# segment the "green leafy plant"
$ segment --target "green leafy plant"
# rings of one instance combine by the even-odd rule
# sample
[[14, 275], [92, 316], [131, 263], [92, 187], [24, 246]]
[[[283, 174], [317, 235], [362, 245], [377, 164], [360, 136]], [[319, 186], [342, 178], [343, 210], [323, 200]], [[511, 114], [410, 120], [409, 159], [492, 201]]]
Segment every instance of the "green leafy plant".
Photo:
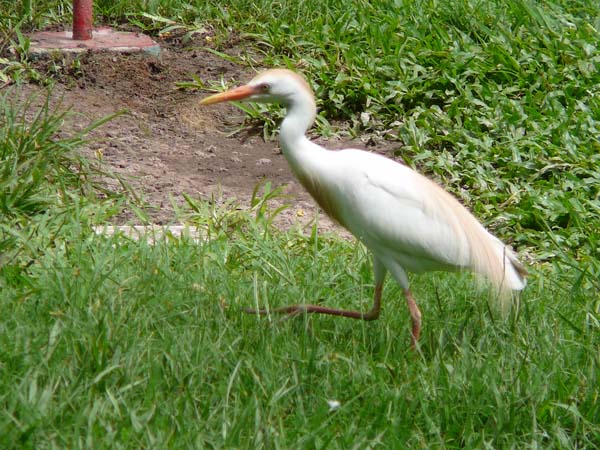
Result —
[[165, 36], [174, 33], [182, 34], [182, 39], [184, 43], [188, 42], [196, 35], [200, 35], [208, 33], [207, 26], [196, 19], [193, 24], [189, 24], [180, 17], [173, 19], [164, 17], [159, 15], [142, 12], [142, 13], [128, 14], [128, 21], [145, 31], [152, 31], [156, 32], [160, 35]]
[[[89, 162], [73, 150], [82, 143], [86, 134], [122, 113], [118, 112], [91, 124], [79, 133], [64, 139], [55, 138], [67, 113], [50, 109], [48, 96], [40, 107], [36, 108], [31, 104], [33, 98], [23, 105], [16, 107], [9, 99], [9, 94], [5, 94], [0, 100], [3, 109], [0, 121], [0, 212], [6, 217], [31, 216], [42, 213], [51, 205], [67, 200], [67, 192], [76, 191], [85, 196], [98, 192], [106, 193], [97, 177], [105, 173], [99, 168], [92, 166]], [[32, 120], [26, 119], [26, 114], [31, 110], [35, 111]]]
[[[49, 95], [45, 98], [29, 97], [25, 103], [16, 105], [9, 90], [0, 99], [1, 110], [0, 117], [0, 247], [3, 253], [0, 266], [13, 260], [21, 253], [27, 254], [21, 264], [27, 264], [53, 242], [53, 236], [69, 219], [71, 212], [86, 210], [91, 222], [93, 215], [88, 210], [92, 203], [97, 211], [96, 220], [108, 217], [118, 211], [118, 202], [111, 202], [117, 197], [103, 186], [102, 177], [112, 176], [104, 167], [81, 156], [77, 150], [89, 132], [117, 116], [120, 112], [100, 119], [79, 132], [67, 137], [57, 137], [68, 112], [59, 112], [60, 105], [54, 109], [49, 106]], [[35, 104], [41, 100], [41, 105]]]
[[[243, 208], [235, 198], [225, 199], [218, 195], [213, 195], [207, 200], [195, 199], [186, 193], [182, 194], [186, 202], [187, 210], [178, 209], [178, 213], [185, 221], [203, 229], [208, 239], [213, 239], [224, 234], [229, 237], [249, 226], [261, 228], [266, 234], [274, 231], [273, 222], [281, 212], [287, 209], [290, 205], [282, 201], [288, 197], [282, 193], [283, 187], [273, 189], [270, 182], [263, 181], [255, 185], [250, 201], [249, 208]], [[280, 204], [273, 206], [273, 202]], [[250, 219], [254, 214], [254, 220]]]
[[[10, 58], [0, 57], [0, 83], [5, 87], [13, 83], [21, 81], [47, 82], [43, 74], [38, 71], [32, 63], [29, 56], [30, 39], [22, 33], [19, 25], [9, 31], [5, 31], [0, 28], [7, 39], [7, 46], [8, 44], [18, 59]], [[0, 47], [0, 54], [2, 49]]]

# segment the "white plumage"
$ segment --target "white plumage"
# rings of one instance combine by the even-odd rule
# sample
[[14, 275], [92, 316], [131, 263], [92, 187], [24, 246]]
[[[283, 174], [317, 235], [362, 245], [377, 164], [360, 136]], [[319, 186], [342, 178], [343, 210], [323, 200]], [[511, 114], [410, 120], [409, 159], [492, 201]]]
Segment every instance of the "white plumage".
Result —
[[[386, 272], [390, 272], [404, 290], [413, 325], [412, 344], [417, 343], [421, 326], [421, 314], [410, 291], [407, 272], [470, 270], [487, 277], [494, 286], [503, 293], [499, 298], [508, 298], [507, 291], [524, 289], [526, 272], [514, 253], [480, 224], [475, 217], [452, 196], [432, 181], [407, 167], [377, 154], [355, 149], [330, 151], [308, 140], [305, 134], [314, 121], [316, 109], [313, 93], [306, 81], [296, 73], [285, 69], [271, 69], [260, 74], [246, 85], [203, 99], [203, 104], [246, 99], [258, 102], [273, 102], [281, 104], [288, 109], [281, 125], [280, 138], [283, 153], [296, 176], [326, 213], [356, 236], [372, 252], [375, 278], [374, 306], [366, 313], [329, 308], [318, 305], [294, 305], [276, 309], [272, 312], [295, 314], [300, 312], [332, 314], [371, 321], [379, 316], [382, 287]], [[265, 310], [248, 310], [254, 313], [265, 313]]]

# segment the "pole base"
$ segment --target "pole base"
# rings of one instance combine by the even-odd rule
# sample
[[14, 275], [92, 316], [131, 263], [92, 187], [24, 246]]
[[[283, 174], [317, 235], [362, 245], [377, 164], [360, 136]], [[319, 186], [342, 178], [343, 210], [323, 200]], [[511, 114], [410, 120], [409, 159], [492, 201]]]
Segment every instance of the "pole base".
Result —
[[114, 31], [111, 27], [101, 27], [93, 29], [92, 39], [86, 40], [74, 40], [72, 31], [41, 31], [30, 34], [30, 43], [29, 54], [39, 56], [55, 52], [76, 53], [88, 51], [110, 51], [124, 53], [145, 52], [155, 56], [160, 55], [160, 46], [149, 37], [140, 33]]

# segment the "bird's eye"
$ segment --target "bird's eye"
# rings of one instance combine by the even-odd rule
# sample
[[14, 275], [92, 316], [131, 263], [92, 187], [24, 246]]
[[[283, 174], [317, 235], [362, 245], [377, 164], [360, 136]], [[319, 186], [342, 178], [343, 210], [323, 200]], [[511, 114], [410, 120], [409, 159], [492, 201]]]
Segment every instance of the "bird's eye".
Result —
[[262, 92], [267, 93], [270, 89], [270, 85], [268, 83], [265, 83], [261, 84], [260, 88]]

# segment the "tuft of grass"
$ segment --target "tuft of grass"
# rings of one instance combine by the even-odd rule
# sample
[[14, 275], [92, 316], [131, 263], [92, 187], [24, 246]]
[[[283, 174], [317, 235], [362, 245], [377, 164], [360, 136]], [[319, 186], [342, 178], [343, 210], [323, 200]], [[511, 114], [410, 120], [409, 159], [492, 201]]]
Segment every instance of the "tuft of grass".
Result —
[[75, 211], [82, 218], [77, 228], [89, 226], [95, 221], [105, 220], [119, 211], [124, 199], [103, 187], [102, 179], [111, 175], [105, 168], [82, 157], [78, 148], [85, 140], [87, 133], [117, 116], [120, 112], [98, 120], [79, 132], [69, 136], [60, 131], [67, 112], [59, 112], [60, 105], [52, 109], [49, 104], [51, 90], [38, 107], [39, 98], [30, 97], [18, 105], [12, 98], [13, 92], [9, 90], [0, 98], [0, 269], [23, 280], [20, 275], [27, 272], [27, 267], [42, 254], [48, 251], [52, 252], [55, 237], [66, 224], [70, 222]]
[[2, 110], [0, 117], [0, 158], [2, 162], [0, 169], [0, 213], [9, 218], [34, 216], [47, 211], [50, 206], [65, 200], [69, 192], [77, 192], [85, 197], [96, 191], [101, 189], [101, 185], [92, 179], [92, 174], [97, 174], [86, 160], [73, 150], [83, 142], [83, 137], [92, 129], [111, 119], [107, 117], [100, 122], [92, 125], [76, 135], [62, 139], [57, 137], [67, 113], [59, 113], [49, 107], [50, 93], [46, 98], [42, 106], [36, 109], [31, 103], [36, 99], [31, 98], [21, 105], [16, 105], [10, 100], [11, 92], [3, 95], [0, 99]]

